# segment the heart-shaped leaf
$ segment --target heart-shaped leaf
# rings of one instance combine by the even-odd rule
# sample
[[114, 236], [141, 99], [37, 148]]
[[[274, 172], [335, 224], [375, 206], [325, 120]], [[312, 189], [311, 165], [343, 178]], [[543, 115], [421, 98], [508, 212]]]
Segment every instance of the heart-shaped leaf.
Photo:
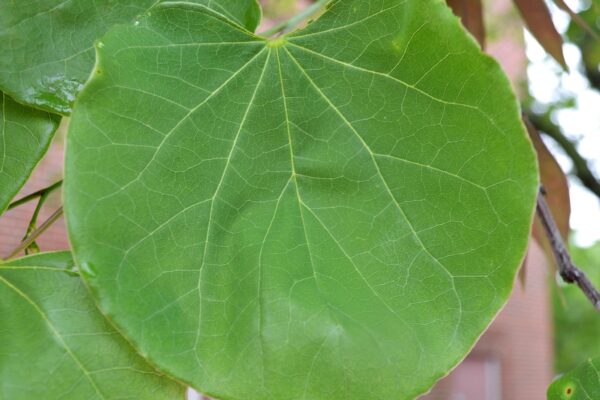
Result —
[[73, 262], [69, 252], [41, 253], [0, 265], [0, 342], [0, 398], [15, 400], [46, 399], [83, 399], [96, 400], [139, 399], [166, 400], [183, 399], [185, 388], [158, 373], [143, 360], [98, 311], [82, 281], [73, 268]]
[[137, 24], [113, 28], [99, 43], [97, 68], [78, 101], [68, 136], [65, 199], [68, 225], [78, 264], [107, 314], [154, 363], [203, 392], [225, 399], [409, 399], [423, 392], [461, 360], [506, 301], [526, 247], [538, 183], [535, 159], [509, 85], [496, 62], [482, 53], [444, 3], [436, 0], [382, 1], [346, 0], [333, 2], [326, 14], [300, 32], [270, 40], [254, 36], [204, 7], [176, 3], [159, 5]]
[[4, 212], [13, 198], [18, 192], [27, 180], [35, 167], [45, 154], [53, 137], [60, 119], [58, 116], [24, 106], [17, 103], [5, 94], [0, 92], [1, 107], [0, 114], [1, 125], [0, 130], [0, 215]]
[[[0, 56], [0, 88], [22, 103], [61, 114], [69, 114], [75, 97], [93, 68], [94, 60], [93, 43], [115, 24], [129, 22], [155, 4], [158, 0], [68, 0], [39, 0], [26, 2], [14, 1], [0, 1], [0, 42], [3, 46]], [[260, 20], [260, 8], [256, 0], [189, 0], [195, 3], [204, 4], [250, 30], [255, 30]]]
[[600, 398], [600, 358], [591, 359], [556, 380], [548, 389], [548, 400], [592, 400]]

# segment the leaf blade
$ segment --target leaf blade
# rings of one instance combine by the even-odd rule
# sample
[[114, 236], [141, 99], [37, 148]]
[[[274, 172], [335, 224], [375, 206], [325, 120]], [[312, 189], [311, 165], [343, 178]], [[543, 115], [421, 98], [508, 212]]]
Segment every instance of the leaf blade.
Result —
[[[162, 368], [208, 394], [231, 399], [288, 398], [411, 398], [421, 393], [465, 355], [508, 296], [527, 241], [537, 187], [534, 158], [508, 84], [497, 65], [482, 53], [441, 3], [384, 1], [379, 9], [358, 1], [339, 1], [305, 30], [268, 42], [238, 31], [216, 14], [189, 5], [163, 4], [136, 26], [114, 28], [102, 41], [97, 74], [84, 89], [71, 125], [65, 192], [69, 229], [79, 266], [108, 313]], [[194, 60], [194, 69], [173, 71], [167, 62], [151, 63], [143, 79], [117, 67], [140, 60], [154, 60], [159, 55]], [[143, 304], [119, 298], [115, 280], [149, 300]], [[457, 82], [439, 85], [441, 70], [460, 71]], [[423, 55], [423, 41], [440, 43], [431, 37], [450, 38], [453, 48], [427, 46]], [[465, 58], [489, 73], [478, 78], [465, 69]], [[482, 230], [493, 244], [509, 234], [511, 244], [498, 249], [484, 243]], [[109, 179], [87, 175], [99, 165], [108, 166]], [[381, 30], [403, 20], [393, 38]], [[477, 208], [473, 214], [460, 205], [461, 195]], [[451, 212], [467, 225], [443, 223]], [[359, 30], [370, 47], [355, 46]], [[164, 331], [165, 320], [177, 327], [177, 335]], [[196, 88], [183, 95], [174, 82]], [[499, 117], [498, 102], [511, 111]], [[166, 48], [160, 38], [166, 34], [172, 47]], [[445, 245], [445, 235], [461, 239]], [[436, 321], [435, 332], [422, 328]], [[118, 130], [108, 120], [118, 116]], [[494, 88], [494, 97], [481, 95]], [[467, 119], [472, 130], [461, 129]], [[418, 199], [433, 199], [429, 206]], [[118, 159], [118, 170], [109, 166]], [[92, 243], [103, 243], [101, 252]]]
[[[0, 88], [22, 103], [44, 110], [64, 115], [70, 114], [72, 106], [77, 94], [89, 76], [94, 64], [93, 42], [98, 39], [113, 25], [132, 22], [136, 16], [147, 12], [149, 8], [156, 4], [157, 0], [128, 0], [115, 3], [109, 0], [76, 2], [66, 2], [58, 0], [44, 0], [25, 5], [13, 2], [4, 2], [0, 7], [0, 41], [8, 44], [7, 49], [0, 54]], [[213, 9], [252, 31], [257, 27], [261, 17], [261, 9], [256, 0], [189, 0]]]
[[[537, 154], [539, 170], [540, 170], [541, 182], [546, 191], [546, 199], [552, 211], [556, 224], [565, 243], [569, 242], [571, 207], [569, 189], [567, 177], [554, 157], [541, 138], [540, 134], [527, 118], [525, 118], [525, 123]], [[533, 231], [533, 236], [545, 249], [548, 259], [552, 260], [554, 256], [548, 242], [547, 236], [542, 228], [539, 224], [534, 224]]]
[[60, 118], [51, 114], [20, 105], [0, 91], [1, 100], [0, 111], [0, 118], [2, 122], [2, 128], [0, 132], [0, 188], [0, 215], [5, 211], [14, 197], [22, 187], [46, 152], [58, 126]]
[[0, 264], [0, 290], [2, 294], [2, 340], [8, 350], [0, 353], [0, 364], [3, 368], [0, 388], [2, 395], [12, 399], [28, 399], [40, 396], [49, 399], [69, 398], [120, 399], [125, 397], [167, 399], [184, 398], [185, 388], [155, 372], [112, 327], [98, 311], [77, 273], [73, 272], [73, 262], [69, 252], [43, 253]]
[[587, 361], [554, 381], [548, 388], [548, 400], [577, 400], [590, 399], [596, 397], [600, 392], [600, 361], [597, 357]]

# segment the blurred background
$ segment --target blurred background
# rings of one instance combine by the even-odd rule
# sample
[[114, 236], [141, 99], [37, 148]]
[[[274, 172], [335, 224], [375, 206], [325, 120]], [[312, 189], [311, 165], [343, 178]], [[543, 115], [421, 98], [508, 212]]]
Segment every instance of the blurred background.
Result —
[[[499, 61], [509, 77], [529, 119], [541, 133], [541, 139], [567, 175], [568, 183], [564, 190], [570, 197], [570, 217], [567, 203], [562, 206], [570, 227], [570, 248], [576, 264], [588, 274], [596, 286], [600, 284], [600, 40], [551, 2], [547, 3], [553, 22], [564, 41], [562, 48], [567, 69], [554, 60], [524, 27], [523, 19], [512, 0], [484, 0], [483, 17], [486, 28], [486, 51]], [[508, 304], [464, 361], [448, 376], [439, 382], [423, 400], [529, 400], [544, 399], [546, 389], [554, 377], [591, 357], [600, 356], [600, 317], [577, 287], [566, 286], [558, 279], [553, 261], [544, 250], [545, 243], [538, 244], [533, 238], [523, 270]], [[65, 119], [48, 153], [22, 191], [23, 196], [61, 180], [65, 132], [68, 121]], [[34, 206], [33, 202], [8, 212], [0, 221], [0, 255], [5, 257], [24, 237]], [[263, 0], [264, 20], [260, 32], [288, 18], [310, 4], [310, 0]], [[600, 0], [573, 0], [565, 2], [594, 30], [600, 33]], [[42, 250], [68, 249], [68, 242], [63, 220], [50, 228], [37, 242]], [[40, 221], [46, 220], [61, 204], [60, 193], [54, 192], [41, 211]], [[190, 392], [189, 399], [203, 399], [201, 395]]]

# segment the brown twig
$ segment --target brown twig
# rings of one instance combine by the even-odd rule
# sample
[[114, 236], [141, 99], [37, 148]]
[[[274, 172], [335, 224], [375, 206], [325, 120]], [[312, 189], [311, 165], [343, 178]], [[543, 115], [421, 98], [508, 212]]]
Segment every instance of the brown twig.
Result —
[[62, 216], [63, 212], [63, 207], [60, 207], [43, 223], [34, 231], [11, 252], [7, 258], [10, 259], [18, 255], [22, 251], [27, 248], [43, 233]]
[[541, 186], [537, 201], [537, 213], [548, 236], [551, 247], [557, 263], [559, 272], [562, 278], [566, 283], [575, 284], [580, 288], [596, 309], [600, 312], [600, 293], [595, 287], [583, 271], [580, 270], [573, 262], [560, 234], [550, 209], [545, 199], [545, 190]]

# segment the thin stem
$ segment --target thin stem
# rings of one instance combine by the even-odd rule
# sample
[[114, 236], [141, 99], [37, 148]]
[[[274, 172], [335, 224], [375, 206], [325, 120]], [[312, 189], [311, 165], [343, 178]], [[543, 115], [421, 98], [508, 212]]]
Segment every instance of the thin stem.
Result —
[[[36, 228], [39, 214], [45, 202], [50, 195], [51, 191], [44, 191], [41, 195], [39, 199], [33, 214], [31, 218], [24, 237], [23, 236], [23, 240], [26, 240], [32, 232], [34, 232]], [[25, 254], [28, 254], [28, 250], [39, 251], [39, 249], [36, 243], [32, 241], [32, 244], [25, 249]]]
[[269, 29], [260, 34], [261, 36], [268, 37], [284, 31], [288, 31], [292, 29], [305, 20], [318, 13], [330, 0], [318, 0], [310, 6], [298, 14], [294, 16], [288, 20], [280, 23]]
[[576, 284], [582, 291], [600, 313], [600, 293], [594, 286], [584, 272], [579, 269], [573, 262], [567, 249], [554, 219], [551, 211], [545, 199], [545, 190], [541, 187], [537, 200], [537, 213], [548, 236], [551, 247], [557, 263], [560, 275], [565, 282], [571, 284]]
[[29, 235], [25, 240], [20, 243], [18, 247], [13, 250], [7, 258], [10, 259], [18, 255], [22, 251], [29, 247], [33, 243], [35, 242], [38, 237], [42, 234], [60, 218], [63, 214], [63, 207], [60, 207], [38, 228]]
[[15, 201], [8, 206], [7, 210], [10, 210], [28, 202], [43, 196], [48, 195], [54, 191], [62, 186], [63, 181], [61, 180], [48, 187], [35, 192], [28, 195], [20, 199]]

